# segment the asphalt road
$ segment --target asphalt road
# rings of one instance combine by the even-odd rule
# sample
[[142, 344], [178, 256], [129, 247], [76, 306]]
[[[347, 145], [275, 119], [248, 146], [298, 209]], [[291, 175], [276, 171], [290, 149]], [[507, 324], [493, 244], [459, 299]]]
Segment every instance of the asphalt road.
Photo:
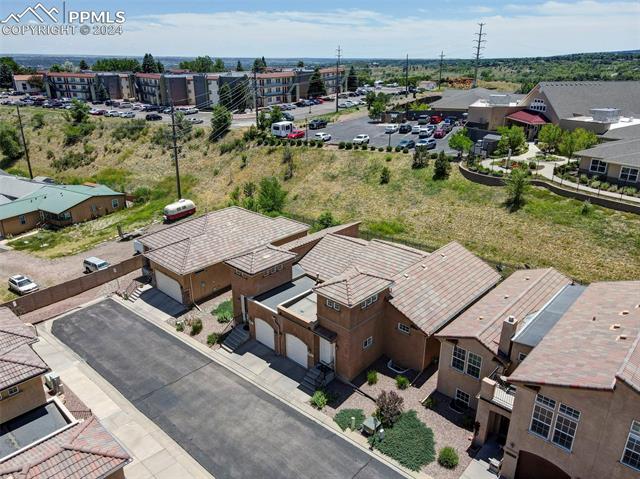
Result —
[[179, 444], [217, 479], [236, 478], [349, 478], [392, 479], [404, 477], [363, 451], [204, 356], [164, 331], [112, 300], [106, 300], [54, 321], [52, 333], [71, 348], [140, 410]]

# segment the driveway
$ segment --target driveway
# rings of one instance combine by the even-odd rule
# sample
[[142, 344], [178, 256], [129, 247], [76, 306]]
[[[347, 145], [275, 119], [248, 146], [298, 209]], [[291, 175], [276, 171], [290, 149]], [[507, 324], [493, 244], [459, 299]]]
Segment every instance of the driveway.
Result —
[[261, 477], [266, 479], [299, 477], [318, 478], [398, 478], [402, 476], [357, 447], [246, 381], [114, 301], [108, 299], [57, 320], [52, 324], [52, 333], [84, 359], [88, 364], [115, 387], [136, 407], [169, 435], [217, 479], [230, 478]]

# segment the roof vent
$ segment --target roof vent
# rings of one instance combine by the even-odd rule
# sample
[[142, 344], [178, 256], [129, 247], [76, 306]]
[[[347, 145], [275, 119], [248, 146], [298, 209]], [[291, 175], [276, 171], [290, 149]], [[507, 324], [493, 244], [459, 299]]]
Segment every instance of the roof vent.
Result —
[[443, 253], [440, 254], [442, 258], [446, 258], [446, 255]]
[[628, 315], [629, 313], [629, 311], [628, 310], [624, 310], [619, 313], [622, 316]]
[[409, 277], [408, 273], [405, 273], [403, 274], [404, 278], [408, 278]]
[[592, 319], [592, 321], [596, 321], [596, 316], [593, 316]]
[[616, 323], [611, 325], [610, 330], [616, 330], [621, 328], [621, 325], [618, 323]]
[[516, 318], [514, 317], [516, 316], [510, 315], [507, 320], [511, 323], [515, 322]]
[[627, 335], [623, 334], [622, 334], [617, 337], [617, 340], [626, 340], [628, 338]]
[[509, 297], [509, 295], [504, 295], [504, 299], [508, 299]]
[[421, 266], [424, 270], [425, 269], [428, 267], [424, 264], [421, 264]]
[[484, 316], [480, 316], [479, 315], [478, 320], [482, 321], [484, 318]]

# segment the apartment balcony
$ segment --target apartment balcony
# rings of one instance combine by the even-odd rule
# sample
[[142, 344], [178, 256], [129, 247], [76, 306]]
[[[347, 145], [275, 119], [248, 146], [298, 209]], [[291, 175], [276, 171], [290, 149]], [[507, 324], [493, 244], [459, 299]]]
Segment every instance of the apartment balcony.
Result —
[[482, 381], [480, 393], [480, 398], [484, 399], [495, 405], [512, 412], [515, 396], [516, 388], [508, 383], [500, 376], [494, 376], [494, 379], [486, 377]]

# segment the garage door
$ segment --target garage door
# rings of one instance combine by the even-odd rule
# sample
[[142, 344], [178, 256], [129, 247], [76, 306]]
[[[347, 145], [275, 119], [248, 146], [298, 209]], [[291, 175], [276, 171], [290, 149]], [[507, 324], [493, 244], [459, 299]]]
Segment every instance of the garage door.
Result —
[[554, 464], [543, 458], [532, 453], [520, 450], [515, 475], [516, 479], [570, 479], [571, 476]]
[[286, 353], [287, 357], [302, 366], [306, 369], [308, 365], [307, 355], [307, 347], [305, 343], [295, 336], [290, 334], [286, 334]]
[[272, 349], [274, 349], [274, 330], [268, 323], [263, 320], [256, 318], [255, 322], [256, 340], [259, 342]]
[[166, 275], [158, 271], [155, 271], [156, 284], [158, 289], [166, 294], [170, 297], [179, 302], [182, 303], [182, 291], [180, 285], [177, 281]]

